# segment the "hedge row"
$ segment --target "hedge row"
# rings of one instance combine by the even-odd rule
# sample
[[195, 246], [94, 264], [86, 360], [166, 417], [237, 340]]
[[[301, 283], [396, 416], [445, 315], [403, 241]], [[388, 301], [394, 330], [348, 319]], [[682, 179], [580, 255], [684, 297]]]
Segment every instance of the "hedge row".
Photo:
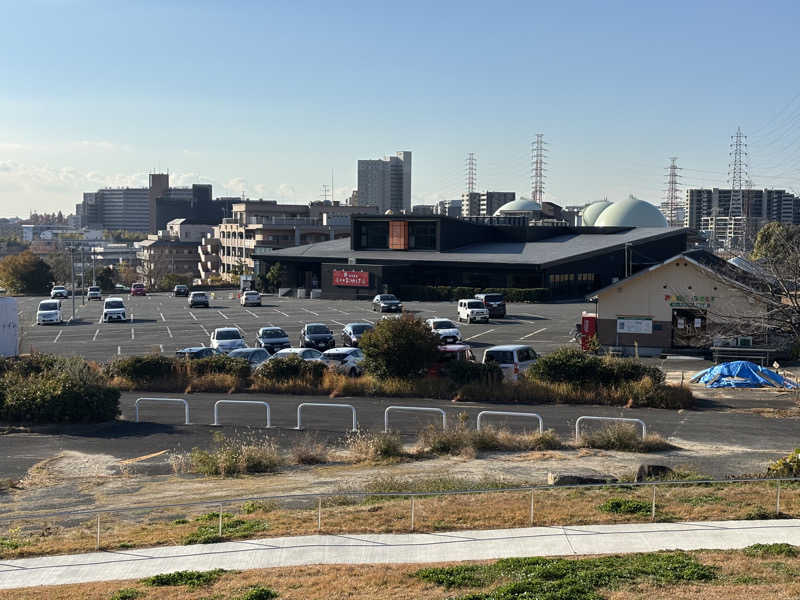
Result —
[[547, 288], [485, 288], [462, 286], [437, 286], [409, 285], [394, 286], [392, 292], [403, 300], [434, 301], [455, 301], [462, 299], [472, 298], [479, 293], [495, 293], [502, 294], [507, 302], [529, 303], [544, 302], [551, 299], [551, 290]]
[[166, 380], [171, 378], [200, 377], [207, 375], [221, 374], [230, 375], [238, 379], [247, 379], [251, 373], [250, 363], [242, 358], [232, 358], [221, 355], [192, 360], [181, 358], [164, 356], [159, 354], [149, 354], [141, 356], [133, 356], [117, 359], [105, 365], [105, 373], [111, 377], [122, 377], [138, 384], [145, 384], [160, 380]]
[[585, 352], [578, 348], [565, 346], [548, 355], [540, 357], [526, 373], [529, 378], [552, 382], [560, 382], [584, 386], [609, 386], [637, 382], [646, 377], [658, 385], [663, 384], [666, 375], [658, 367], [646, 365], [634, 359], [599, 356]]

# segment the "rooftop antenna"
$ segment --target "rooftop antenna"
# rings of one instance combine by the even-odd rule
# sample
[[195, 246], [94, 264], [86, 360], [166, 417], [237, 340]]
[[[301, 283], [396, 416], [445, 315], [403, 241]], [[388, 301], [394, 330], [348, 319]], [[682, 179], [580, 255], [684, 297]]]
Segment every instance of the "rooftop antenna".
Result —
[[323, 202], [327, 203], [329, 199], [329, 187], [327, 184], [323, 184], [322, 187], [321, 198]]

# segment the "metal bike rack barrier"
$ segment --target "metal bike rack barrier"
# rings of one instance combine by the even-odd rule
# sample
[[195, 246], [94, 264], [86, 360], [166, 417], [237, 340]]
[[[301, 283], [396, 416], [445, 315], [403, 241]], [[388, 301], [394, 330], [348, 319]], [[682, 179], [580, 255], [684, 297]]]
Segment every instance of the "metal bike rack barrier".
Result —
[[214, 421], [212, 426], [220, 426], [218, 413], [219, 405], [223, 404], [244, 405], [261, 405], [265, 407], [266, 411], [266, 427], [271, 428], [271, 420], [270, 407], [267, 402], [259, 401], [224, 400], [220, 400], [214, 403]]
[[156, 402], [170, 402], [174, 403], [176, 402], [184, 404], [185, 420], [185, 424], [190, 425], [189, 412], [189, 406], [185, 399], [169, 398], [164, 398], [144, 397], [142, 398], [138, 398], [135, 402], [135, 412], [136, 422], [139, 423], [139, 405], [141, 401]]
[[389, 411], [401, 411], [424, 412], [432, 412], [441, 414], [442, 420], [442, 428], [446, 430], [446, 415], [444, 410], [438, 408], [426, 407], [393, 406], [390, 406], [385, 409], [384, 418], [384, 433], [388, 433], [389, 429], [388, 425]]
[[645, 422], [640, 419], [632, 418], [601, 417], [591, 416], [581, 416], [576, 420], [575, 429], [575, 440], [579, 441], [580, 437], [579, 430], [581, 421], [589, 420], [604, 421], [615, 421], [637, 423], [641, 425], [642, 429], [642, 438], [646, 437], [647, 431]]
[[543, 421], [541, 415], [534, 413], [514, 412], [496, 411], [481, 411], [477, 417], [477, 423], [476, 427], [479, 432], [481, 428], [482, 417], [485, 415], [505, 416], [524, 417], [528, 417], [537, 418], [539, 425], [539, 433], [543, 434]]
[[300, 403], [297, 408], [297, 425], [294, 429], [302, 430], [301, 412], [303, 407], [319, 407], [342, 408], [349, 408], [352, 412], [352, 431], [357, 431], [357, 420], [355, 407], [349, 404], [327, 403]]

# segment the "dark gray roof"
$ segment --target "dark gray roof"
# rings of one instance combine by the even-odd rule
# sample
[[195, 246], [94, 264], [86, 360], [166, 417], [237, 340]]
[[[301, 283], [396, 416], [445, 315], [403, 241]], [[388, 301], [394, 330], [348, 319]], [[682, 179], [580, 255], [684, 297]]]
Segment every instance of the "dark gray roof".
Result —
[[268, 257], [291, 257], [326, 260], [356, 258], [360, 261], [379, 260], [438, 262], [498, 263], [550, 265], [588, 255], [624, 247], [625, 243], [640, 243], [678, 234], [686, 230], [680, 228], [634, 228], [620, 232], [603, 234], [580, 233], [557, 236], [534, 242], [497, 242], [470, 244], [447, 251], [351, 250], [350, 239], [346, 238], [277, 250], [261, 256]]

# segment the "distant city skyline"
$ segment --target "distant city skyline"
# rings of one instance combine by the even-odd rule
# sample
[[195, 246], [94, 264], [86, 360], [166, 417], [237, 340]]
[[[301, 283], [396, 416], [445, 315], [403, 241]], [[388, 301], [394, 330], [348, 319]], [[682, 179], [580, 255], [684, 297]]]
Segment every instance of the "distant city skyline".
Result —
[[[150, 173], [169, 171], [172, 186], [212, 183], [215, 196], [245, 196], [297, 203], [319, 200], [334, 171], [334, 199], [344, 202], [358, 185], [357, 160], [379, 157], [403, 148], [413, 153], [412, 205], [460, 198], [465, 189], [464, 162], [469, 151], [477, 156], [477, 190], [513, 190], [519, 198], [530, 196], [530, 143], [540, 131], [549, 147], [545, 199], [562, 205], [583, 204], [606, 197], [619, 201], [631, 194], [657, 205], [662, 202], [668, 158], [677, 155], [683, 187], [727, 187], [728, 143], [739, 125], [748, 137], [752, 186], [800, 191], [800, 86], [790, 76], [796, 69], [793, 43], [800, 5], [782, 0], [759, 5], [745, 2], [677, 2], [667, 6], [619, 2], [521, 3], [407, 2], [403, 9], [363, 2], [235, 3], [235, 7], [204, 1], [116, 3], [34, 0], [23, 3], [5, 3], [0, 35], [0, 216], [27, 216], [29, 211], [71, 213], [84, 194], [108, 186], [145, 187]], [[738, 31], [748, 43], [732, 43]]]

